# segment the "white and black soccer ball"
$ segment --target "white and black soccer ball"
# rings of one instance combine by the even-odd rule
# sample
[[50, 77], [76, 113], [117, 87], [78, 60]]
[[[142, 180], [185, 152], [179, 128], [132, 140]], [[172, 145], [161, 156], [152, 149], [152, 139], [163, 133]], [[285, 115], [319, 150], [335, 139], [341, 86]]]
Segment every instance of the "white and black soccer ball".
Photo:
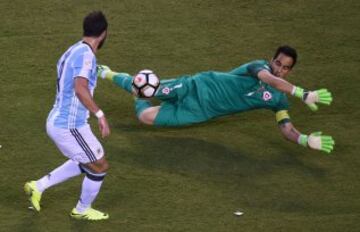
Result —
[[136, 96], [144, 98], [148, 98], [153, 97], [160, 84], [159, 78], [151, 70], [145, 69], [146, 70], [142, 70], [137, 74], [135, 75], [133, 79], [132, 86], [134, 92]]

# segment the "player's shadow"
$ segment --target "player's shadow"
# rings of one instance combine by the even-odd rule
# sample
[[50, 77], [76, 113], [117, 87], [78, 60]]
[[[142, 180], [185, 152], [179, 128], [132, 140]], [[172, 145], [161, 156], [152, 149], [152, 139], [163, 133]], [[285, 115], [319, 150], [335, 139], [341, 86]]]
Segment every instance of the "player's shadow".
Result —
[[152, 134], [152, 136], [143, 136], [138, 133], [129, 136], [134, 136], [131, 141], [133, 149], [129, 151], [119, 147], [110, 147], [112, 151], [120, 149], [122, 154], [127, 154], [125, 160], [119, 161], [141, 166], [142, 168], [162, 170], [173, 173], [188, 173], [195, 174], [200, 177], [204, 175], [208, 178], [209, 176], [230, 175], [236, 177], [245, 177], [266, 175], [278, 170], [290, 168], [299, 171], [299, 173], [306, 173], [316, 178], [321, 178], [325, 176], [325, 171], [322, 169], [313, 165], [305, 164], [293, 154], [285, 153], [273, 155], [270, 159], [265, 150], [262, 155], [226, 147], [225, 145], [190, 137], [165, 137]]

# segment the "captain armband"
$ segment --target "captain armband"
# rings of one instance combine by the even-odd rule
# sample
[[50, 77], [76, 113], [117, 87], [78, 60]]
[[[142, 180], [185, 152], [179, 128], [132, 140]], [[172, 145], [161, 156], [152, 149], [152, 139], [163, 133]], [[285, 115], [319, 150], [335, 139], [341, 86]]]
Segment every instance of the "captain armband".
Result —
[[277, 111], [276, 114], [276, 120], [278, 124], [283, 124], [289, 122], [290, 122], [290, 117], [287, 110], [279, 110], [281, 111]]

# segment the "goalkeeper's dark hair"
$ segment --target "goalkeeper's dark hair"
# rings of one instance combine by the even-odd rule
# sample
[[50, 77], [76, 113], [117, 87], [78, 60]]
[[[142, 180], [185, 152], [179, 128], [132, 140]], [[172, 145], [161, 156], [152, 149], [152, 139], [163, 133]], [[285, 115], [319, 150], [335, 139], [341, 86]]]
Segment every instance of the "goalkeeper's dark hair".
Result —
[[287, 56], [291, 57], [293, 59], [293, 63], [291, 67], [292, 68], [294, 67], [297, 61], [297, 53], [295, 49], [287, 45], [282, 46], [278, 47], [274, 56], [273, 59], [277, 58], [277, 56], [281, 53], [285, 54]]
[[101, 35], [106, 29], [107, 31], [108, 24], [104, 14], [100, 11], [93, 11], [86, 16], [83, 21], [83, 36], [93, 37], [97, 37]]

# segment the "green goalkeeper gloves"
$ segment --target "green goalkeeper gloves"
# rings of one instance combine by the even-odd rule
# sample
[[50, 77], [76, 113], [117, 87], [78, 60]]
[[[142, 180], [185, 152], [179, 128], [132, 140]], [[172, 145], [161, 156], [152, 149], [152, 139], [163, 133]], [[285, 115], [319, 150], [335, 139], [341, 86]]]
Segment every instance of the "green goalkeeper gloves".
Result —
[[327, 105], [330, 105], [332, 101], [332, 97], [331, 92], [330, 92], [326, 89], [322, 89], [314, 91], [303, 91], [305, 90], [299, 87], [294, 87], [294, 89], [292, 93], [293, 95], [302, 99], [312, 111], [314, 111], [318, 110], [318, 106], [314, 103], [319, 103]]
[[322, 135], [322, 132], [313, 132], [315, 133], [311, 133], [308, 137], [308, 135], [301, 134], [298, 139], [298, 143], [306, 147], [308, 146], [313, 149], [318, 150], [325, 151], [323, 152], [329, 153], [333, 150], [335, 143], [335, 142], [331, 136]]
[[97, 77], [100, 78], [105, 79], [112, 80], [113, 77], [116, 73], [111, 70], [108, 66], [104, 65], [97, 65]]

